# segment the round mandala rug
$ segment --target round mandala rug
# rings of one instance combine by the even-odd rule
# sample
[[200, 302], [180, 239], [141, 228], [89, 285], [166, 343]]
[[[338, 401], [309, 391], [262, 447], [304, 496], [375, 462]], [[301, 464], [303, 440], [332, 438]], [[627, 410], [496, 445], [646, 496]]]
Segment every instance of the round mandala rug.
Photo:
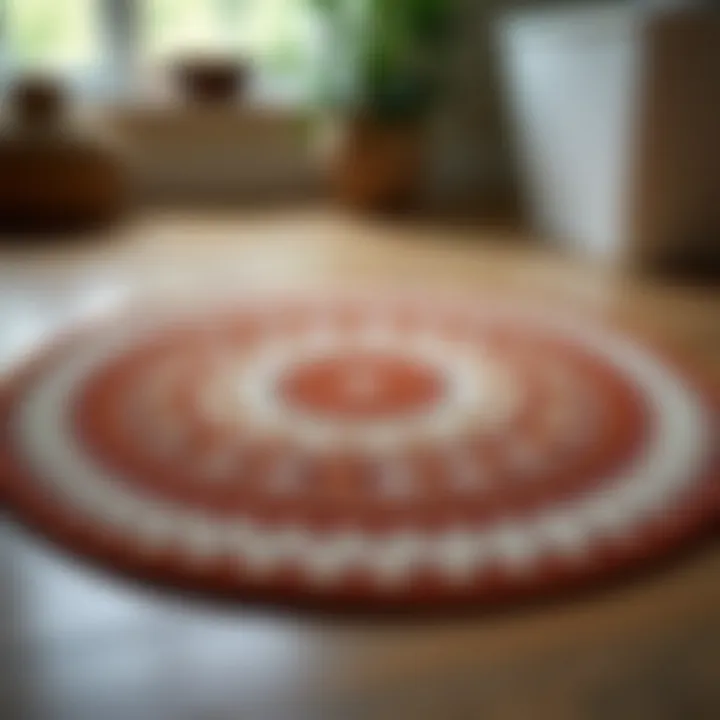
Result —
[[54, 541], [113, 568], [155, 581], [241, 599], [375, 608], [448, 606], [527, 597], [598, 579], [659, 557], [708, 526], [718, 515], [718, 413], [709, 391], [667, 356], [629, 336], [587, 320], [487, 300], [361, 296], [301, 296], [236, 301], [185, 311], [150, 310], [74, 332], [39, 350], [8, 375], [1, 395], [0, 486], [10, 508]]

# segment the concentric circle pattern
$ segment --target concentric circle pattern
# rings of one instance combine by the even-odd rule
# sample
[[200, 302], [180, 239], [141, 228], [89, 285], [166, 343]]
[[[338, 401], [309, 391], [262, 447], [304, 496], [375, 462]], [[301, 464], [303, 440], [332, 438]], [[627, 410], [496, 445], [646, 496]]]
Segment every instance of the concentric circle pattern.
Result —
[[373, 606], [477, 602], [537, 592], [596, 577], [658, 555], [699, 530], [717, 512], [717, 414], [710, 398], [692, 378], [653, 350], [617, 332], [536, 310], [495, 303], [393, 297], [380, 300], [349, 296], [328, 298], [296, 297], [261, 302], [248, 300], [203, 310], [147, 313], [142, 320], [108, 323], [61, 341], [16, 371], [3, 395], [2, 480], [6, 496], [17, 511], [57, 541], [126, 571], [196, 589], [283, 601], [351, 602]]

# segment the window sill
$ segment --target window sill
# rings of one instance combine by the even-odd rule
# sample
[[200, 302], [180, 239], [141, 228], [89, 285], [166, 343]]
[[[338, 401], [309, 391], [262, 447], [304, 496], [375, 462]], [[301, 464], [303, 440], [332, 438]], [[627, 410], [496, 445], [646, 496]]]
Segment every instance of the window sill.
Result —
[[208, 106], [158, 102], [150, 104], [114, 104], [87, 108], [86, 116], [117, 139], [125, 150], [141, 200], [185, 203], [193, 200], [236, 199], [278, 196], [283, 198], [306, 197], [322, 185], [323, 168], [311, 136], [307, 111], [299, 108], [247, 104]]

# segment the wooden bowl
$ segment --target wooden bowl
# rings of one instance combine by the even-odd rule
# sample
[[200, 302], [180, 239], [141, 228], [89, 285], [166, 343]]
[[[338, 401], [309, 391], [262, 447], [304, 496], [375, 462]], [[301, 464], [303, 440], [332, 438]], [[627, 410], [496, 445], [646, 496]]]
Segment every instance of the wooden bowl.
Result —
[[246, 87], [249, 73], [247, 65], [241, 61], [230, 59], [190, 59], [179, 60], [174, 67], [174, 72], [176, 83], [184, 97], [189, 101], [202, 104], [226, 104], [240, 99]]

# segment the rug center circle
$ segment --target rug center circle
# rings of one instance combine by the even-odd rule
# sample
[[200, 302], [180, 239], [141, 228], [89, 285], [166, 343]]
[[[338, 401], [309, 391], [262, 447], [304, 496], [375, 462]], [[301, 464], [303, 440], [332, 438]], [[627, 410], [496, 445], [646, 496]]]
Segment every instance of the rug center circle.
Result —
[[306, 361], [288, 369], [279, 380], [279, 394], [288, 405], [301, 411], [352, 420], [365, 420], [417, 413], [432, 407], [444, 394], [445, 380], [440, 370], [420, 360], [388, 354], [364, 352], [338, 355]]

